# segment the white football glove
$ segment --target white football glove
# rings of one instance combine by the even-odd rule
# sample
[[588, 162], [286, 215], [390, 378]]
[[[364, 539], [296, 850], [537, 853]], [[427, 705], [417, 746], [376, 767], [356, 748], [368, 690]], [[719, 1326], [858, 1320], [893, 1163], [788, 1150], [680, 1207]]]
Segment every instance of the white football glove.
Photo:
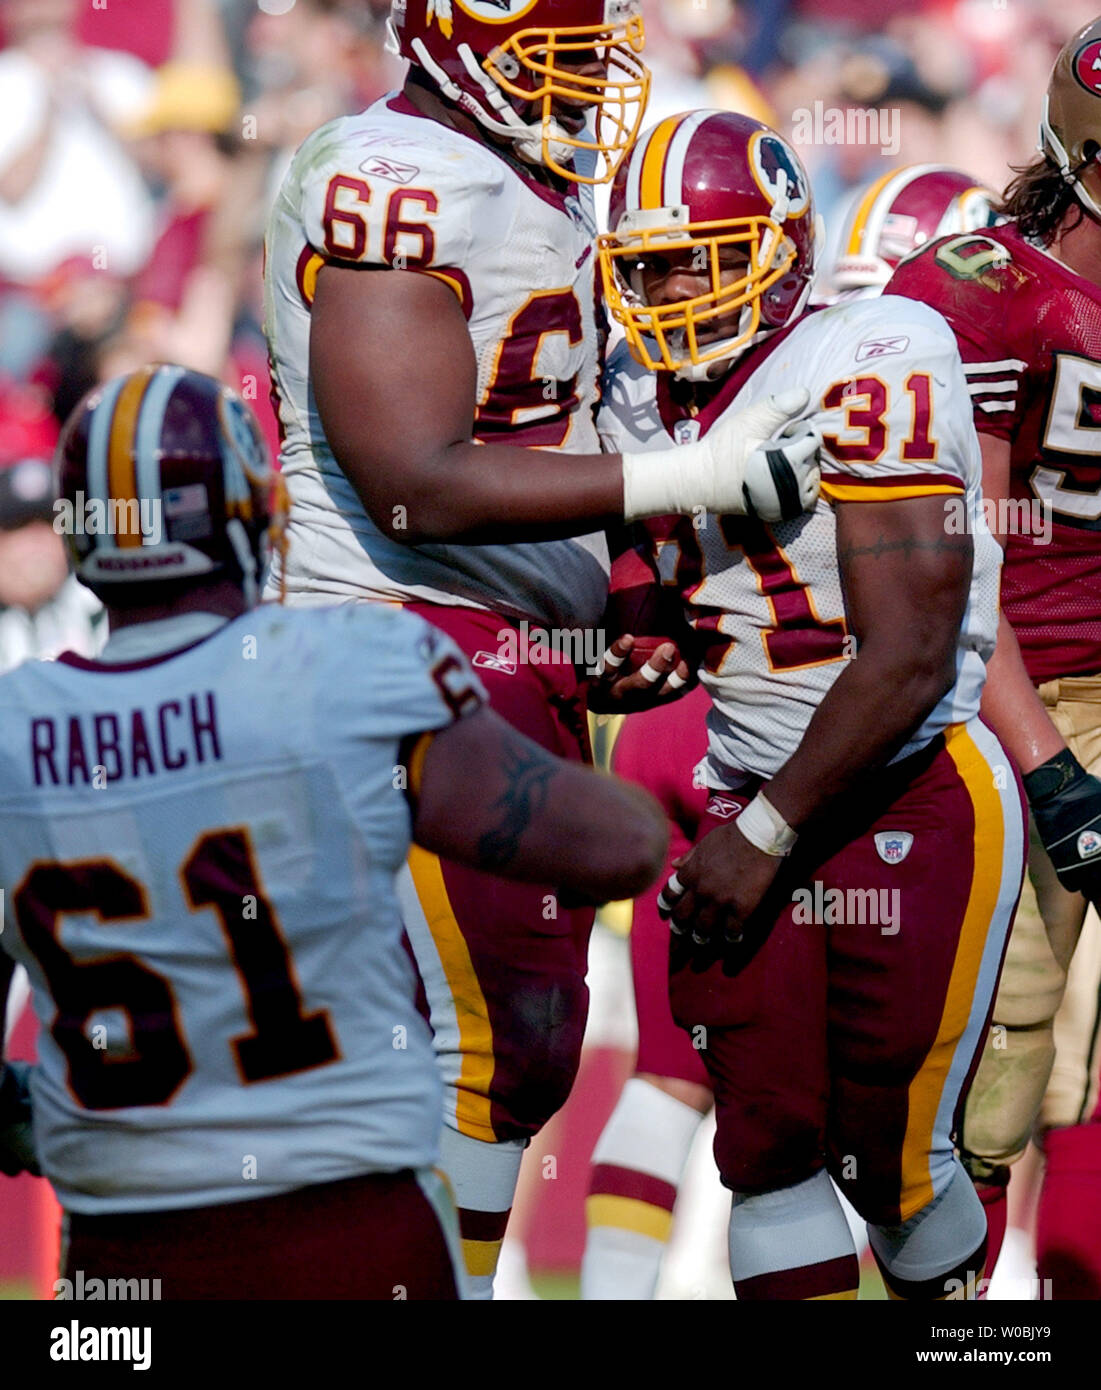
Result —
[[623, 455], [624, 513], [626, 521], [671, 514], [692, 515], [699, 507], [718, 514], [752, 515], [769, 522], [790, 519], [813, 506], [820, 488], [819, 450], [822, 442], [813, 423], [798, 418], [809, 403], [809, 392], [798, 387], [724, 418], [702, 439], [667, 450]]

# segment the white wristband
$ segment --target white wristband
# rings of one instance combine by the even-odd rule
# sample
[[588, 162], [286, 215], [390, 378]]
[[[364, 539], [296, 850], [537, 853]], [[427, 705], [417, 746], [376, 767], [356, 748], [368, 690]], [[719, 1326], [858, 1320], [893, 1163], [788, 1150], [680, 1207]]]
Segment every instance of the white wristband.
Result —
[[734, 823], [748, 841], [764, 853], [776, 857], [787, 857], [797, 841], [797, 834], [770, 803], [761, 791], [756, 796], [737, 817]]
[[677, 447], [643, 454], [622, 454], [625, 521], [631, 522], [657, 516], [690, 514], [707, 497], [700, 470], [701, 448], [700, 443], [689, 443]]

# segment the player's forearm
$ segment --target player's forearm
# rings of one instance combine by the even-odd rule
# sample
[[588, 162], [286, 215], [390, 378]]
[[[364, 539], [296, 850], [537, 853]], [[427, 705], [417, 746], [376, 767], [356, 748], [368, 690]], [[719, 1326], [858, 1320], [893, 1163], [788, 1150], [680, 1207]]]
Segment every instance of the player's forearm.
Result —
[[[593, 454], [581, 455], [504, 445], [480, 445], [464, 442], [454, 444], [419, 465], [405, 486], [394, 484], [383, 498], [373, 489], [363, 498], [374, 521], [395, 540], [403, 544], [442, 543], [483, 544], [551, 540], [595, 531], [623, 521], [623, 472], [621, 455]], [[368, 465], [362, 475], [369, 478], [373, 470]]]
[[798, 749], [766, 788], [767, 798], [792, 829], [798, 829], [855, 786], [862, 775], [886, 765], [909, 740], [955, 681], [952, 651], [930, 654], [911, 649], [881, 651], [866, 646], [830, 689], [813, 716]]
[[[669, 831], [662, 809], [651, 796], [622, 780], [565, 762], [516, 731], [489, 709], [483, 709], [438, 734], [426, 753], [416, 809], [414, 838], [421, 847], [485, 872], [523, 881], [547, 883], [594, 901], [633, 897], [654, 881], [663, 864]], [[455, 815], [455, 787], [466, 787], [462, 815]]]
[[1000, 618], [996, 649], [987, 667], [987, 678], [980, 712], [1025, 776], [1067, 746], [1052, 722], [1025, 668], [1015, 634], [1003, 612]]

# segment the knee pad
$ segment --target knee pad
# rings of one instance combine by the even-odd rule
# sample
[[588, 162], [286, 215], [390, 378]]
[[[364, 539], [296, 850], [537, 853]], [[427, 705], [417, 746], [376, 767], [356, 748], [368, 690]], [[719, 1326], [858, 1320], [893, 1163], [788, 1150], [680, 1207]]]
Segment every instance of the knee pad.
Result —
[[889, 1291], [895, 1298], [928, 1300], [971, 1297], [984, 1269], [987, 1227], [983, 1206], [966, 1171], [957, 1159], [951, 1179], [939, 1195], [906, 1222], [892, 1226], [868, 1223], [869, 1242]]

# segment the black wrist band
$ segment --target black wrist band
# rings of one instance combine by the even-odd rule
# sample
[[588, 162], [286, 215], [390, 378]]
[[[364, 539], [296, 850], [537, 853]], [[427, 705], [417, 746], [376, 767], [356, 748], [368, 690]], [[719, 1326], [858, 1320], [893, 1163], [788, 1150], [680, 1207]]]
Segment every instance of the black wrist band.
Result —
[[1064, 749], [1023, 777], [1022, 781], [1029, 801], [1034, 804], [1050, 799], [1084, 774], [1082, 766], [1068, 749]]

